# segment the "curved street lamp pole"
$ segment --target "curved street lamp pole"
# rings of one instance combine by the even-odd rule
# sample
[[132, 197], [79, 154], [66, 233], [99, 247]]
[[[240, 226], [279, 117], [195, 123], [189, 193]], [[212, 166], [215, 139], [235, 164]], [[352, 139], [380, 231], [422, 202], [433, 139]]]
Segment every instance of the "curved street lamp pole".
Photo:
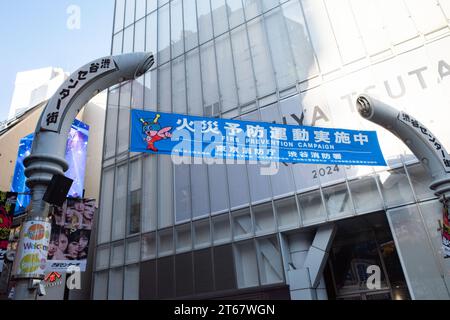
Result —
[[388, 105], [376, 99], [365, 94], [361, 94], [356, 101], [357, 109], [362, 117], [387, 129], [403, 141], [410, 149], [417, 158], [421, 162], [432, 179], [432, 182], [429, 187], [433, 190], [436, 196], [441, 197], [441, 196], [450, 197], [450, 157], [444, 146], [428, 128], [427, 128], [416, 119], [403, 111], [399, 111]]
[[[99, 58], [87, 64], [76, 71], [66, 80], [48, 102], [37, 124], [31, 154], [24, 159], [25, 171], [27, 178], [26, 184], [30, 189], [32, 197], [31, 211], [29, 215], [32, 219], [46, 219], [48, 215], [48, 206], [42, 199], [51, 180], [54, 175], [63, 175], [68, 168], [68, 164], [65, 160], [65, 156], [67, 137], [75, 117], [86, 103], [97, 94], [109, 87], [124, 81], [136, 79], [148, 71], [155, 61], [152, 53], [131, 53], [121, 55]], [[16, 274], [16, 283], [14, 299], [35, 299], [35, 290], [36, 278], [25, 275]], [[22, 231], [19, 243], [19, 251], [24, 240]], [[41, 275], [37, 280], [43, 280]], [[21, 257], [17, 256], [16, 261]]]

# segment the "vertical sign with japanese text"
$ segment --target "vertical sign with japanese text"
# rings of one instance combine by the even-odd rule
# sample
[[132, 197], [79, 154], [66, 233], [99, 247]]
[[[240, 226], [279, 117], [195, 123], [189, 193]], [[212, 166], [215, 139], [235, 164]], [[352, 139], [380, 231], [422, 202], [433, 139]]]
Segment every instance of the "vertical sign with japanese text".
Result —
[[[112, 57], [105, 57], [94, 61], [89, 65], [81, 68], [74, 72], [74, 76], [66, 80], [56, 93], [47, 106], [41, 119], [41, 130], [59, 132], [61, 128], [62, 121], [60, 120], [64, 118], [64, 115], [67, 111], [68, 104], [71, 100], [74, 97], [79, 93], [81, 88], [87, 83], [98, 77], [103, 76], [117, 70], [117, 66]], [[55, 99], [56, 99], [55, 103], [50, 103]]]

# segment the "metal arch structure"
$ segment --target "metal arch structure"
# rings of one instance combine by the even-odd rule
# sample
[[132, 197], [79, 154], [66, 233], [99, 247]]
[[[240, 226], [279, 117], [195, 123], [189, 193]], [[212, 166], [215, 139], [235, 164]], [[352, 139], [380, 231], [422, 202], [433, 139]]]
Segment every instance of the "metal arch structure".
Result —
[[402, 140], [410, 149], [423, 165], [431, 177], [432, 181], [429, 187], [433, 190], [438, 197], [445, 196], [450, 197], [450, 157], [443, 145], [432, 133], [432, 132], [417, 120], [405, 112], [396, 110], [396, 109], [366, 94], [358, 95], [356, 102], [358, 113], [364, 118], [385, 128]]
[[[77, 70], [64, 82], [48, 102], [44, 109], [37, 124], [31, 154], [24, 159], [25, 173], [27, 179], [26, 184], [30, 188], [32, 199], [30, 218], [47, 218], [48, 209], [42, 198], [54, 174], [63, 174], [68, 168], [68, 164], [65, 160], [65, 155], [67, 139], [72, 123], [79, 112], [96, 94], [116, 84], [129, 80], [133, 80], [141, 76], [149, 70], [154, 63], [153, 53], [146, 53], [142, 52], [103, 57], [90, 62]], [[17, 279], [14, 299], [35, 299], [35, 289], [29, 285], [29, 279]], [[20, 239], [19, 246], [24, 240]]]

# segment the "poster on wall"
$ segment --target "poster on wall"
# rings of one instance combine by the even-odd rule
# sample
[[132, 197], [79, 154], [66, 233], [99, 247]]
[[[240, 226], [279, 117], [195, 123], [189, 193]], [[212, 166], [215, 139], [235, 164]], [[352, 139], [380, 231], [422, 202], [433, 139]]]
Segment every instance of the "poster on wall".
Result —
[[[65, 159], [69, 164], [69, 168], [65, 175], [74, 181], [68, 195], [75, 198], [83, 196], [84, 177], [86, 161], [88, 139], [89, 137], [89, 125], [75, 119], [70, 130], [67, 141]], [[20, 140], [18, 152], [13, 179], [11, 185], [11, 190], [19, 193], [15, 210], [15, 216], [23, 214], [31, 199], [29, 193], [29, 189], [26, 185], [25, 168], [23, 164], [24, 158], [28, 156], [31, 151], [34, 134], [30, 134]]]
[[91, 232], [96, 205], [94, 199], [80, 199], [68, 198], [65, 202], [62, 207], [54, 207], [51, 217], [52, 227], [50, 238], [46, 272], [66, 272], [69, 266], [75, 266], [80, 268], [80, 271], [85, 271]]
[[17, 199], [17, 193], [11, 192], [4, 192], [0, 191], [0, 273], [3, 269], [4, 257], [6, 253], [8, 247], [11, 225], [12, 227], [13, 215]]
[[212, 118], [138, 110], [134, 109], [131, 113], [131, 135], [130, 152], [144, 152], [207, 158], [277, 162], [326, 164], [386, 166], [378, 141], [375, 131], [366, 131], [316, 127], [287, 125], [263, 122], [255, 122], [225, 119]]
[[443, 253], [444, 259], [450, 258], [450, 221], [449, 210], [450, 200], [444, 197], [443, 202], [443, 223], [441, 232], [442, 232]]
[[13, 266], [13, 275], [17, 278], [35, 278], [44, 277], [46, 266], [45, 262], [49, 246], [50, 232], [51, 224], [48, 222], [41, 219], [34, 218], [24, 222], [22, 230], [21, 242], [19, 244]]

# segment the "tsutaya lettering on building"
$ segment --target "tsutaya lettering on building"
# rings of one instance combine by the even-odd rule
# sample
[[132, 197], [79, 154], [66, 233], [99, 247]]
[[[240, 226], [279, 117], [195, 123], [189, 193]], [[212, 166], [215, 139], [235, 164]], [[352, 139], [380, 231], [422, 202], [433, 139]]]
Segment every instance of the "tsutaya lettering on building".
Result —
[[107, 57], [105, 58], [101, 58], [91, 63], [89, 67], [84, 66], [72, 74], [76, 75], [65, 81], [52, 98], [52, 99], [56, 99], [55, 103], [50, 103], [52, 100], [48, 104], [51, 108], [46, 109], [47, 113], [42, 115], [41, 120], [41, 130], [60, 132], [61, 127], [64, 116], [68, 109], [68, 104], [71, 100], [71, 98], [79, 94], [83, 85], [92, 81], [96, 78], [103, 76], [118, 69], [118, 68], [112, 57]]
[[137, 110], [131, 110], [131, 136], [130, 151], [135, 152], [145, 152], [167, 154], [182, 156], [202, 157], [206, 163], [218, 163], [206, 159], [225, 159], [273, 162], [343, 164], [380, 166], [386, 166], [375, 131], [365, 131], [286, 125], [270, 123], [243, 121], [202, 117]]

